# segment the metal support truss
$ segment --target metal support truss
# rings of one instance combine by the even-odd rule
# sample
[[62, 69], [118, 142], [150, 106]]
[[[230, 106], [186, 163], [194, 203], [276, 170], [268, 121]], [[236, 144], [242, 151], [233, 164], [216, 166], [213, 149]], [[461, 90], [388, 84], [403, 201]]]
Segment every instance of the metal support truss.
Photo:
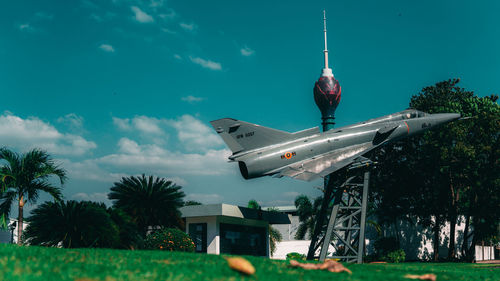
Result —
[[[337, 258], [343, 261], [362, 263], [363, 252], [364, 248], [365, 226], [368, 191], [370, 172], [367, 170], [357, 169], [356, 173], [348, 178], [343, 184], [334, 189], [334, 193], [333, 206], [326, 231], [323, 238], [319, 241], [318, 246], [322, 244], [319, 260], [324, 261], [327, 257], [332, 258]], [[330, 244], [334, 249], [333, 255], [328, 255], [328, 250]]]

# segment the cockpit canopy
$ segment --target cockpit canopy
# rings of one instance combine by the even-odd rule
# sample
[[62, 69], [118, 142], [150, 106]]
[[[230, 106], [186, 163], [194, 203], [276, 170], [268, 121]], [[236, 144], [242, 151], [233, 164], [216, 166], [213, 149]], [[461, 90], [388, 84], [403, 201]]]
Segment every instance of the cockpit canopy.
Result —
[[418, 110], [413, 109], [409, 109], [402, 112], [401, 111], [402, 119], [410, 119], [422, 117], [430, 115], [426, 113]]

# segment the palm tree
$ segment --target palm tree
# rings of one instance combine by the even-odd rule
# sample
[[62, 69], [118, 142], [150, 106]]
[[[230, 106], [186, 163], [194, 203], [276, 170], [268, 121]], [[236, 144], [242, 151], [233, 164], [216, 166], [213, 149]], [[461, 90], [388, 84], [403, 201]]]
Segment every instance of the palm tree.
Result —
[[41, 205], [32, 211], [32, 215], [27, 220], [29, 224], [26, 229], [25, 234], [26, 241], [32, 245], [55, 246], [61, 246], [65, 248], [82, 248], [86, 247], [109, 248], [117, 247], [120, 243], [119, 229], [115, 222], [113, 221], [104, 204], [88, 201], [77, 201], [71, 200], [66, 202], [61, 201], [57, 202], [46, 202]]
[[322, 200], [321, 196], [317, 198], [312, 203], [306, 195], [300, 195], [296, 197], [294, 204], [297, 208], [297, 215], [298, 213], [300, 223], [294, 239], [301, 240], [305, 239], [305, 235], [309, 232], [309, 239], [313, 232], [315, 225], [316, 221], [316, 217], [319, 212]]
[[108, 196], [109, 199], [114, 201], [113, 203], [114, 207], [121, 209], [128, 215], [137, 226], [144, 237], [147, 233], [148, 227], [172, 227], [183, 228], [183, 222], [180, 216], [179, 208], [183, 206], [183, 201], [184, 193], [180, 191], [181, 187], [166, 179], [152, 176], [146, 177], [144, 174], [139, 177], [130, 176], [121, 178], [120, 182], [115, 182]]
[[12, 204], [16, 201], [18, 205], [18, 244], [22, 244], [23, 220], [23, 210], [24, 206], [27, 202], [33, 204], [38, 200], [40, 191], [48, 192], [56, 201], [62, 198], [61, 187], [54, 185], [50, 182], [50, 178], [54, 176], [58, 177], [62, 187], [66, 178], [66, 171], [58, 166], [50, 156], [44, 151], [37, 149], [31, 150], [24, 154], [19, 154], [6, 148], [0, 148], [0, 161], [2, 160], [7, 163], [0, 167], [0, 177], [2, 185], [0, 196], [0, 213], [3, 217], [4, 221], [9, 215]]

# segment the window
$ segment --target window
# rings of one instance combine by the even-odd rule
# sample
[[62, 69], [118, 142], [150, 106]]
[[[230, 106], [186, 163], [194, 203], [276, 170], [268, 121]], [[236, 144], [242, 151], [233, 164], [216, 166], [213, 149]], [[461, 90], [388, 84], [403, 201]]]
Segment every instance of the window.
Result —
[[242, 225], [228, 224], [220, 223], [220, 252], [228, 254], [241, 255], [267, 256], [267, 244], [266, 227], [255, 227]]
[[195, 244], [195, 251], [199, 253], [206, 253], [207, 251], [207, 224], [205, 223], [196, 223], [194, 224], [189, 224], [189, 234], [191, 238]]

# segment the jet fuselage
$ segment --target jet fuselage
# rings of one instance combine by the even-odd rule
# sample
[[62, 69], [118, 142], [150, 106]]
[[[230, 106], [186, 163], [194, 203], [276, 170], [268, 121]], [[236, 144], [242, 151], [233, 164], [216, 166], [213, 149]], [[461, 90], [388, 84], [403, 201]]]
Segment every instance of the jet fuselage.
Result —
[[[317, 130], [307, 130], [305, 134], [296, 133], [296, 137], [284, 137], [284, 141], [250, 149], [244, 149], [233, 154], [229, 159], [238, 162], [242, 176], [247, 179], [269, 175], [286, 176], [306, 180], [322, 177], [345, 166], [350, 164], [358, 157], [377, 147], [389, 142], [418, 133], [436, 126], [460, 118], [459, 114], [448, 113], [442, 114], [429, 114], [414, 110], [407, 110], [373, 119], [321, 133]], [[259, 129], [264, 127], [256, 125], [255, 131], [250, 128], [241, 134], [235, 136], [236, 140], [247, 138], [258, 138]], [[213, 124], [216, 129], [220, 134], [222, 129]], [[238, 123], [236, 131], [243, 125]]]

